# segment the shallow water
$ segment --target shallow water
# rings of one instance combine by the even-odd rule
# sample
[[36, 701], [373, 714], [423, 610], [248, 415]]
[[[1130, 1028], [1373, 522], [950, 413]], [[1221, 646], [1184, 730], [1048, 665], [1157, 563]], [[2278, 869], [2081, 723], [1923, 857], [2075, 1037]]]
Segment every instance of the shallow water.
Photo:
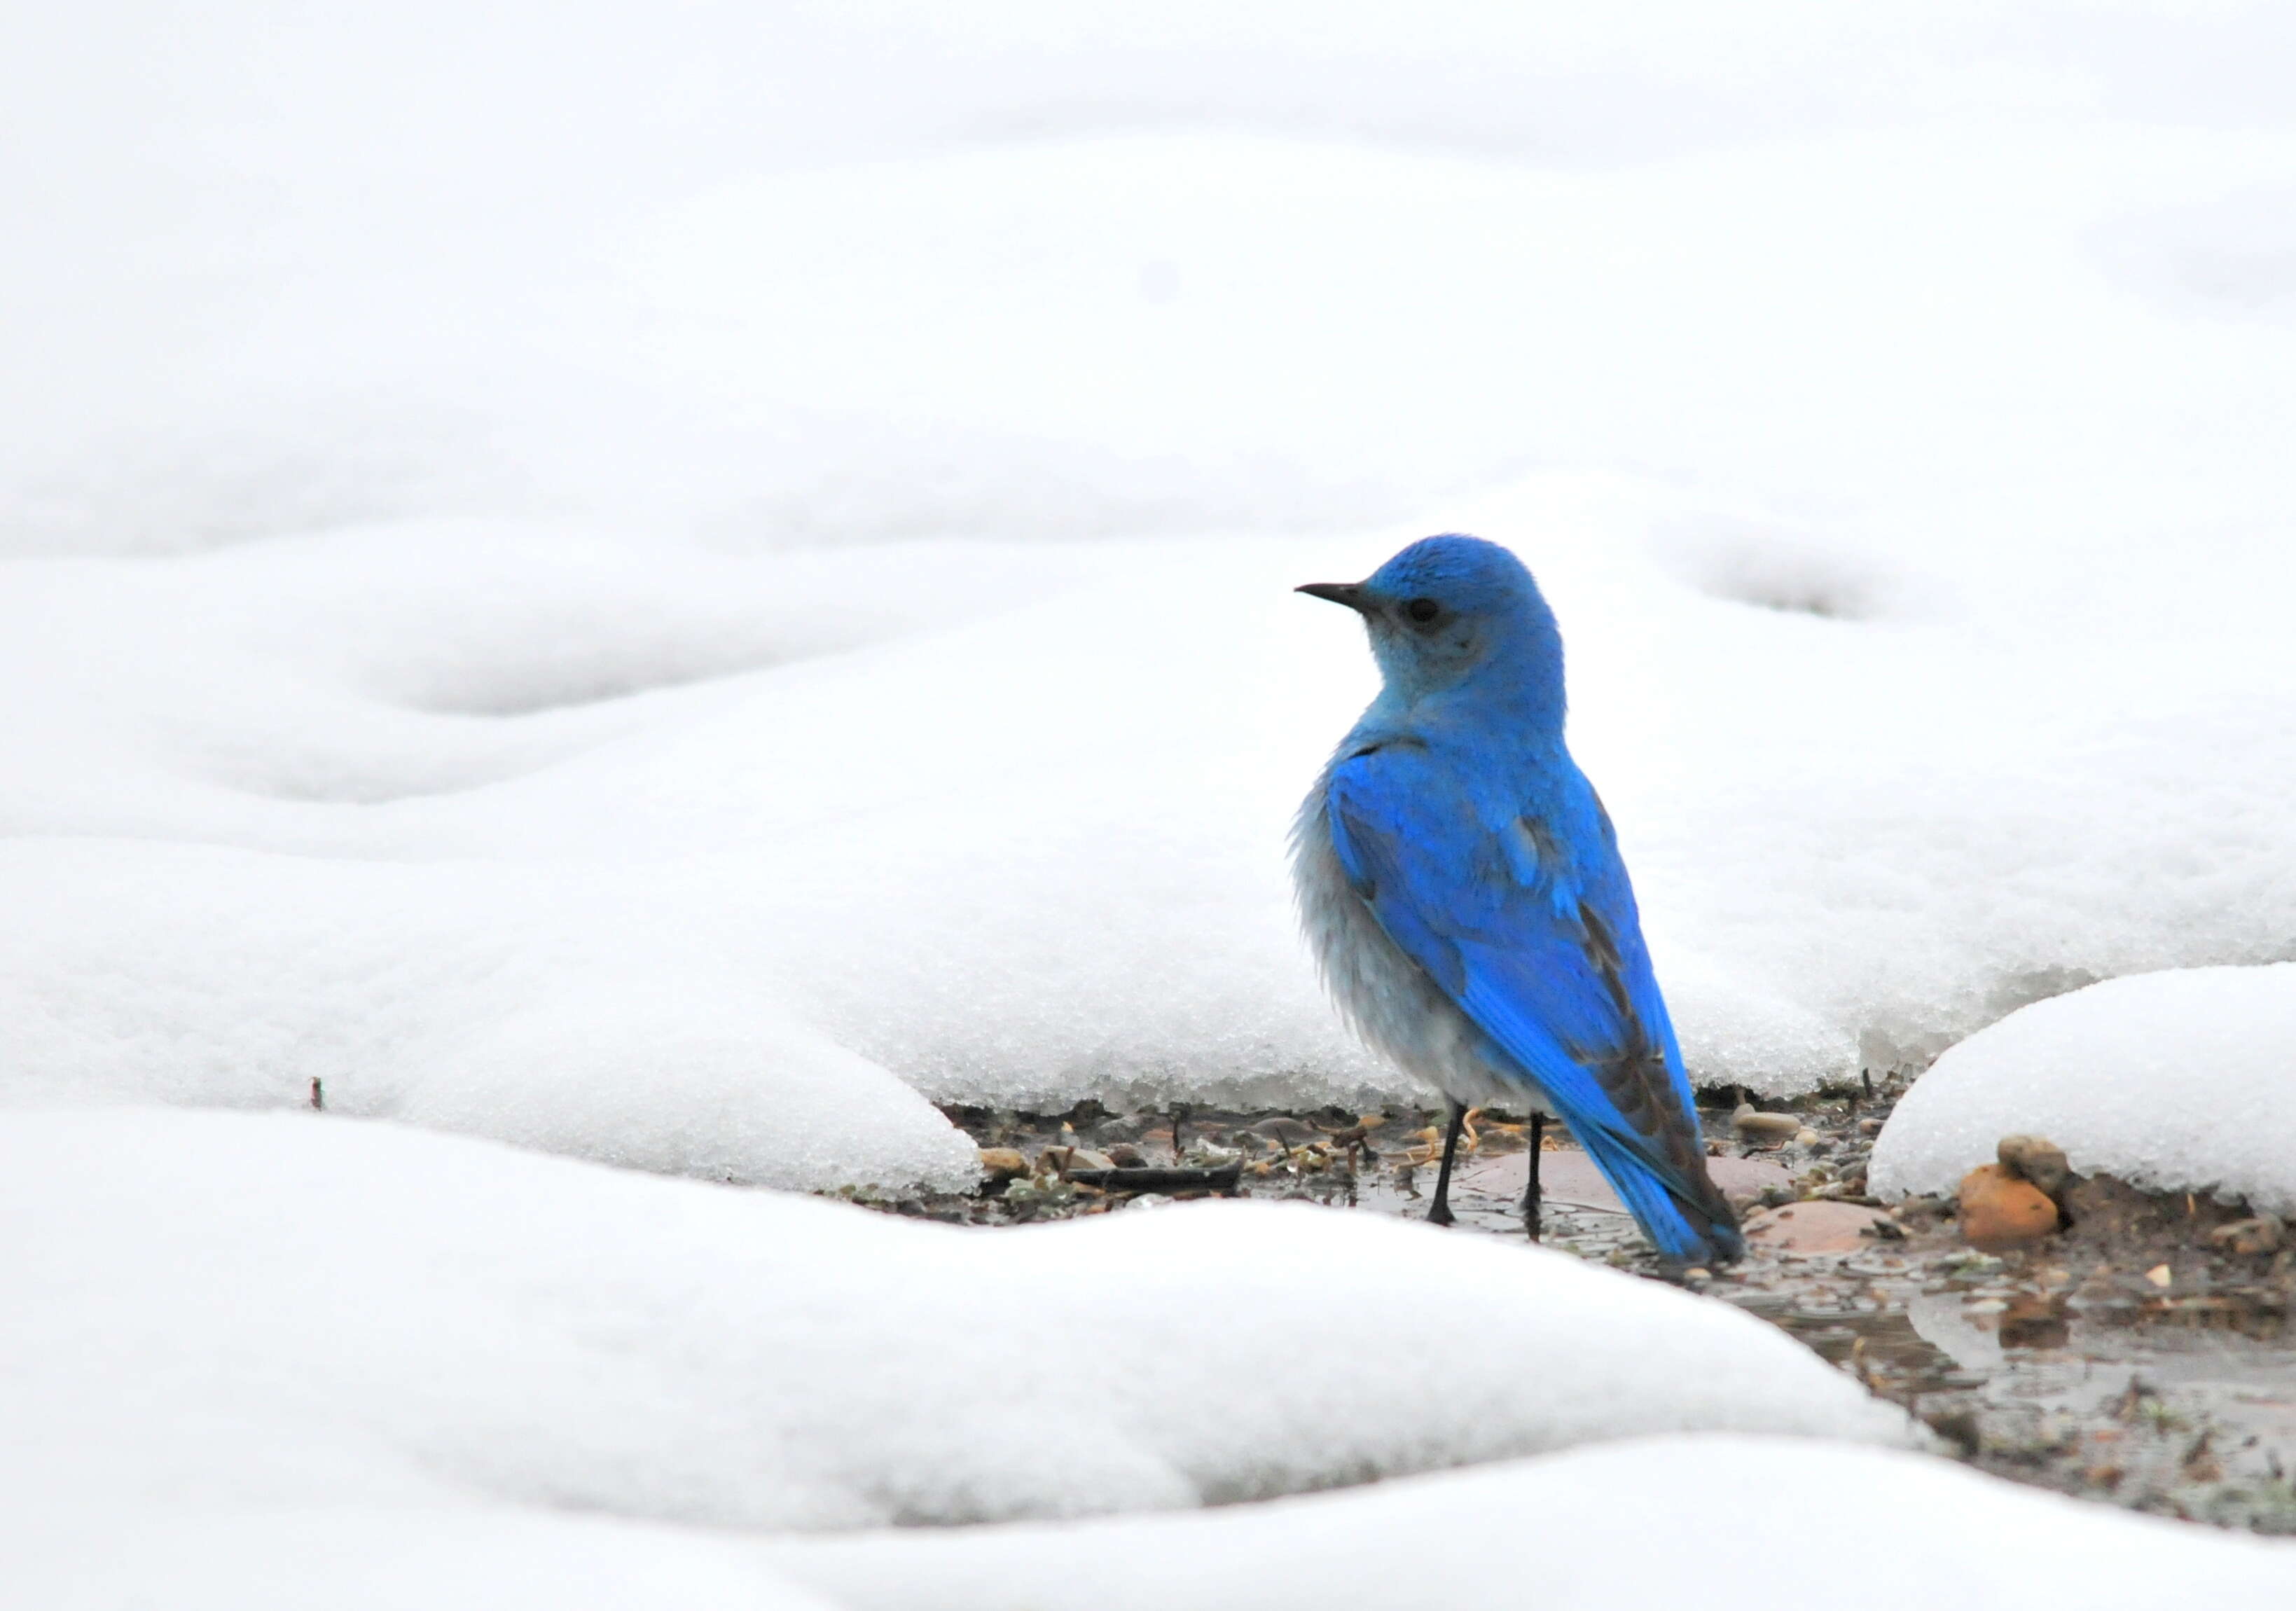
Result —
[[[1990, 1259], [1961, 1245], [1953, 1219], [1908, 1214], [1849, 1252], [1802, 1252], [1755, 1237], [1743, 1262], [1690, 1282], [1775, 1325], [1930, 1425], [1949, 1452], [2006, 1478], [2141, 1509], [2276, 1533], [2296, 1533], [2296, 1253], [2241, 1260], [2210, 1251], [2205, 1230], [2236, 1211], [2145, 1198], [2118, 1187], [2117, 1218], [2098, 1215], [2030, 1253]], [[1188, 1114], [1174, 1115], [1108, 1115], [1089, 1106], [1057, 1118], [963, 1110], [953, 1114], [985, 1146], [1015, 1147], [1033, 1157], [1047, 1146], [1083, 1146], [1154, 1165], [1242, 1163], [1242, 1191], [1409, 1218], [1424, 1215], [1435, 1182], [1436, 1114]], [[1821, 1189], [1855, 1204], [1865, 1146], [1889, 1101], [1882, 1097], [1808, 1105], [1800, 1111], [1817, 1143], [1758, 1154], [1728, 1141], [1728, 1114], [1707, 1114], [1718, 1182], [1741, 1200], [1791, 1204]], [[1658, 1278], [1669, 1278], [1586, 1156], [1550, 1132], [1541, 1161], [1544, 1245]], [[1528, 1140], [1521, 1125], [1486, 1118], [1455, 1172], [1450, 1198], [1458, 1232], [1526, 1240], [1520, 1208]], [[1138, 1208], [1126, 1200], [1046, 1179], [1008, 1194], [895, 1207], [983, 1225]]]

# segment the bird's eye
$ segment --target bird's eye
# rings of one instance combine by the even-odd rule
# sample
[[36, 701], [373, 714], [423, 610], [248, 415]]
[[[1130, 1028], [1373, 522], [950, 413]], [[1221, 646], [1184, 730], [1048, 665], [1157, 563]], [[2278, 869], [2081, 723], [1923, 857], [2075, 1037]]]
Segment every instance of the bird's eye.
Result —
[[1414, 623], [1423, 625], [1432, 622], [1440, 612], [1439, 605], [1431, 599], [1421, 597], [1409, 600], [1403, 607], [1403, 614]]

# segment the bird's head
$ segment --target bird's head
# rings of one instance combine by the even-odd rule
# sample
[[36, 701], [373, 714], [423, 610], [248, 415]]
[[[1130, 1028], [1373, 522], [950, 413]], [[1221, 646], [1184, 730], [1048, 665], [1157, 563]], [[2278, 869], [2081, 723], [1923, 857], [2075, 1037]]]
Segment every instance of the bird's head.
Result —
[[1389, 692], [1406, 704], [1470, 684], [1490, 684], [1492, 693], [1552, 703], [1559, 720], [1562, 700], [1561, 641], [1554, 618], [1529, 570], [1506, 547], [1471, 536], [1452, 534], [1426, 538], [1405, 547], [1361, 583], [1308, 583], [1295, 590], [1349, 606], [1363, 616]]

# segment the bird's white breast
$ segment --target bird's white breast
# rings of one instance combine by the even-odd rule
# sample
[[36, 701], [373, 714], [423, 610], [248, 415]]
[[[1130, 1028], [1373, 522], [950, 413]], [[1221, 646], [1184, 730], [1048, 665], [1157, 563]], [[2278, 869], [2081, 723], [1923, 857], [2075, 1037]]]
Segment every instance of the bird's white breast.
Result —
[[1542, 1091], [1511, 1068], [1497, 1067], [1480, 1052], [1487, 1040], [1426, 973], [1395, 943], [1352, 887], [1333, 845], [1329, 818], [1327, 772], [1304, 802], [1294, 826], [1292, 869], [1300, 918], [1325, 987], [1357, 1035], [1418, 1079], [1471, 1106], [1489, 1102], [1517, 1109], [1546, 1106]]

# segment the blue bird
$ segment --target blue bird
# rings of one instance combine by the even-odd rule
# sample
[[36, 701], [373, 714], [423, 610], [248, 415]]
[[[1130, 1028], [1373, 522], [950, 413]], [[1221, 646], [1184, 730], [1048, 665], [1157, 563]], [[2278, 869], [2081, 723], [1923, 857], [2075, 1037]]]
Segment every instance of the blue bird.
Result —
[[1451, 1223], [1447, 1196], [1454, 1152], [1468, 1106], [1488, 1102], [1530, 1107], [1535, 1123], [1524, 1219], [1537, 1234], [1538, 1126], [1548, 1110], [1566, 1122], [1664, 1258], [1689, 1265], [1737, 1258], [1743, 1248], [1734, 1212], [1710, 1179], [1690, 1085], [1642, 934], [1635, 896], [1605, 809], [1566, 749], [1563, 649], [1556, 621], [1529, 570], [1506, 548], [1470, 536], [1444, 534], [1407, 546], [1362, 583], [1304, 585], [1298, 591], [1349, 606], [1363, 616], [1384, 686], [1337, 749], [1300, 809], [1293, 832], [1293, 871], [1301, 917], [1327, 987], [1364, 1040], [1450, 1098], [1449, 1124], [1430, 1221]]

